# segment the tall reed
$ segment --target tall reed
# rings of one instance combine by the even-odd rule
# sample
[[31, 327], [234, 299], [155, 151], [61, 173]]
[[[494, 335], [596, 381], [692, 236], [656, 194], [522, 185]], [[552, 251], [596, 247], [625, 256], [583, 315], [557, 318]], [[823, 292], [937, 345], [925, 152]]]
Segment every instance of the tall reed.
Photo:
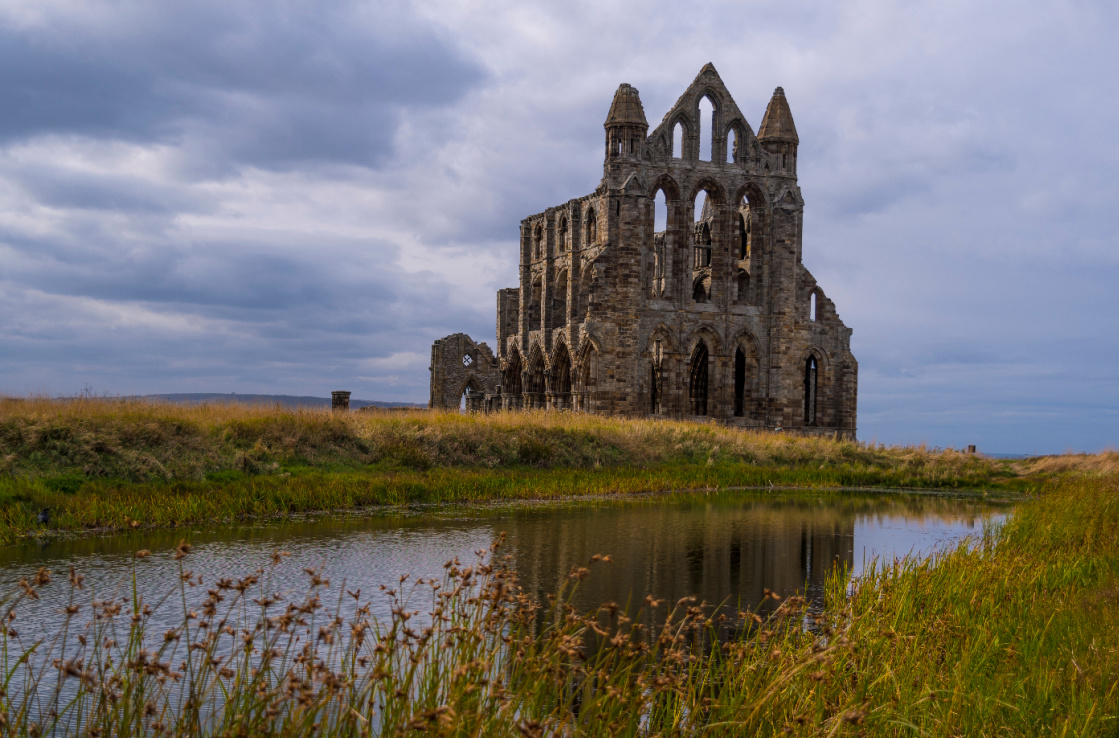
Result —
[[[831, 573], [823, 608], [771, 595], [753, 611], [714, 617], [708, 603], [647, 599], [636, 613], [608, 602], [589, 613], [571, 607], [571, 589], [611, 561], [599, 555], [571, 572], [567, 586], [549, 603], [535, 602], [521, 590], [498, 541], [475, 562], [448, 561], [442, 581], [401, 579], [398, 586], [376, 594], [389, 599], [392, 616], [383, 622], [371, 616], [370, 600], [317, 570], [307, 570], [307, 592], [293, 601], [270, 585], [274, 567], [295, 565], [279, 552], [257, 572], [203, 584], [190, 570], [190, 545], [179, 545], [180, 580], [163, 601], [147, 603], [137, 596], [101, 601], [85, 595], [81, 573], [70, 571], [66, 628], [34, 643], [22, 640], [19, 623], [34, 616], [41, 588], [58, 585], [49, 571], [34, 575], [4, 604], [2, 726], [8, 734], [381, 735], [415, 732], [455, 735], [1105, 735], [1119, 731], [1119, 485], [1112, 479], [1066, 481], [1025, 504], [1002, 529], [987, 529], [978, 545], [962, 545], [926, 561], [886, 562], [852, 584], [843, 570]], [[175, 606], [183, 612], [179, 625], [163, 633], [150, 632], [156, 609]], [[139, 552], [134, 577], [144, 577], [144, 552]]]

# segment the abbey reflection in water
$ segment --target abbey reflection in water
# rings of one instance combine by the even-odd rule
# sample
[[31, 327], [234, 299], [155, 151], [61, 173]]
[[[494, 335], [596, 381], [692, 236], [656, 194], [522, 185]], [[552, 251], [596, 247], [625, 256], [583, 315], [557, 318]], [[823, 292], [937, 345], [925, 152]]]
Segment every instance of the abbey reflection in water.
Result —
[[581, 583], [575, 605], [586, 609], [609, 601], [638, 604], [648, 594], [674, 602], [681, 597], [694, 596], [712, 606], [721, 603], [754, 607], [762, 601], [766, 587], [785, 596], [806, 591], [809, 599], [818, 599], [832, 567], [852, 567], [856, 511], [804, 502], [779, 503], [757, 499], [676, 505], [654, 504], [597, 508], [592, 512], [572, 510], [569, 514], [527, 515], [505, 523], [508, 541], [524, 590], [541, 597], [554, 590], [574, 567], [585, 565], [593, 554], [610, 554], [613, 563], [593, 566], [591, 576]]

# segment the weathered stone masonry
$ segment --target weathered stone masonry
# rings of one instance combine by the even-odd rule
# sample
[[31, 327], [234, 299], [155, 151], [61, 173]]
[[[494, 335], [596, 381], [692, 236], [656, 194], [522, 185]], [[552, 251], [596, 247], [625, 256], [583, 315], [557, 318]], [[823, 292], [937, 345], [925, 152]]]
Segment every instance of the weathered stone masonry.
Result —
[[[710, 63], [650, 134], [637, 89], [623, 83], [616, 93], [606, 121], [604, 177], [595, 192], [522, 220], [520, 242], [520, 285], [497, 293], [497, 355], [461, 333], [436, 341], [432, 350], [430, 407], [456, 408], [465, 392], [468, 409], [490, 411], [521, 408], [562, 409], [633, 416], [704, 417], [744, 426], [855, 437], [858, 364], [850, 352], [850, 332], [801, 260], [803, 201], [796, 177], [798, 137], [783, 89], [776, 88], [756, 136]], [[654, 233], [654, 199], [660, 191], [667, 204], [666, 230]], [[700, 120], [700, 102], [706, 97], [712, 109], [710, 122]], [[710, 160], [700, 160], [701, 136], [710, 139]], [[697, 218], [695, 202], [701, 190], [706, 196]]]

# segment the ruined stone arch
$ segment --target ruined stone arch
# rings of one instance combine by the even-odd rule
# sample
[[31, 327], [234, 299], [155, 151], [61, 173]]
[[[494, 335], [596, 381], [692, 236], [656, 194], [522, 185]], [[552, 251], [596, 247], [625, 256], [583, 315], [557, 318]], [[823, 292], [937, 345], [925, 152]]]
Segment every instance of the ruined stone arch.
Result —
[[557, 358], [561, 352], [571, 354], [566, 344], [566, 339], [562, 334], [558, 334], [554, 337], [552, 350], [546, 357], [547, 361], [546, 363], [548, 368], [551, 369], [557, 365]]
[[724, 188], [718, 181], [711, 177], [703, 176], [693, 186], [688, 197], [688, 201], [694, 205], [694, 203], [700, 191], [705, 191], [708, 200], [713, 205], [723, 205], [726, 201], [726, 193]]
[[647, 336], [641, 348], [641, 353], [644, 355], [650, 352], [655, 341], [660, 340], [666, 344], [665, 350], [669, 352], [675, 352], [678, 342], [674, 332], [668, 325], [662, 322], [657, 325]]
[[597, 337], [590, 333], [584, 333], [580, 342], [578, 351], [579, 361], [581, 362], [583, 357], [590, 351], [594, 351], [601, 352], [601, 343]]
[[571, 356], [565, 341], [558, 340], [553, 350], [550, 362], [551, 385], [549, 389], [553, 395], [553, 406], [563, 408], [571, 406], [570, 399], [573, 384], [573, 364]]
[[[689, 159], [694, 158], [693, 154], [698, 155], [698, 151], [689, 151], [688, 142], [695, 134], [695, 126], [692, 118], [686, 111], [678, 110], [667, 121], [668, 152], [669, 158]], [[681, 143], [681, 151], [677, 152], [675, 148], [675, 129], [678, 124], [682, 127]]]
[[701, 324], [691, 331], [688, 335], [683, 345], [685, 346], [689, 356], [694, 352], [695, 348], [702, 339], [705, 343], [713, 356], [722, 354], [722, 350], [723, 342], [715, 328], [707, 324]]
[[803, 383], [800, 421], [807, 427], [817, 427], [827, 422], [830, 409], [829, 405], [830, 387], [832, 374], [826, 351], [812, 344], [802, 352], [799, 367]]
[[830, 373], [831, 367], [831, 363], [827, 353], [823, 348], [815, 344], [811, 344], [800, 353], [800, 362], [802, 363], [811, 355], [815, 355], [820, 364], [821, 371], [825, 373]]
[[[723, 124], [723, 139], [729, 143], [726, 154], [726, 160], [731, 163], [736, 163], [744, 161], [750, 156], [752, 133], [747, 122], [738, 115]], [[729, 145], [731, 131], [735, 136], [735, 143], [737, 151], [732, 150]]]
[[502, 390], [504, 394], [510, 394], [517, 395], [521, 394], [523, 390], [522, 383], [522, 377], [523, 365], [521, 353], [517, 345], [513, 344], [510, 348], [510, 351], [502, 371]]
[[748, 328], [743, 328], [735, 333], [730, 345], [736, 348], [743, 348], [748, 355], [756, 358], [759, 354], [758, 342], [752, 331]]
[[484, 387], [483, 385], [474, 374], [470, 374], [461, 385], [457, 393], [456, 397], [461, 398], [468, 388], [473, 392], [478, 393], [484, 392]]
[[675, 179], [667, 173], [663, 173], [654, 181], [648, 190], [648, 199], [654, 200], [658, 191], [663, 191], [667, 203], [679, 202], [681, 189]]
[[590, 412], [595, 412], [597, 403], [597, 397], [596, 390], [597, 386], [598, 358], [601, 354], [601, 345], [596, 337], [588, 334], [583, 336], [574, 370], [575, 376], [575, 387], [572, 393], [578, 396], [574, 405], [575, 409]]
[[701, 335], [697, 339], [689, 354], [688, 365], [688, 393], [689, 413], [694, 416], [707, 416], [709, 409], [709, 392], [712, 357], [712, 351], [705, 339], [707, 335]]
[[735, 190], [734, 203], [741, 203], [745, 200], [752, 209], [757, 208], [761, 210], [768, 208], [769, 204], [764, 188], [757, 182], [749, 179]]
[[749, 329], [742, 329], [734, 337], [730, 343], [733, 364], [731, 370], [732, 413], [734, 417], [754, 418], [756, 409], [756, 399], [760, 393], [760, 373], [759, 352], [756, 339]]
[[539, 405], [546, 388], [546, 374], [548, 370], [546, 355], [539, 345], [534, 343], [529, 355], [529, 359], [526, 368], [527, 376], [524, 390], [527, 394], [540, 397], [533, 397], [533, 407]]
[[693, 276], [692, 285], [692, 300], [697, 303], [701, 304], [710, 302], [712, 290], [712, 277], [710, 267], [705, 267]]
[[544, 234], [543, 225], [539, 222], [533, 225], [532, 236], [532, 260], [536, 261], [544, 256]]
[[563, 212], [557, 220], [556, 242], [557, 246], [557, 252], [561, 254], [568, 250], [569, 227], [569, 221], [567, 213]]
[[822, 316], [822, 309], [825, 299], [824, 291], [818, 286], [814, 285], [808, 291], [805, 306], [805, 316], [808, 322], [812, 323], [819, 322]]
[[714, 109], [717, 115], [721, 113], [725, 107], [724, 92], [717, 87], [712, 85], [705, 85], [695, 91], [695, 95], [692, 101], [691, 106], [693, 115], [698, 112], [699, 105], [703, 98], [707, 98], [711, 100]]
[[[706, 86], [697, 91], [691, 103], [691, 114], [696, 123], [695, 155], [697, 160], [704, 160], [701, 155], [704, 139], [710, 139], [710, 161], [714, 163], [721, 160], [718, 153], [720, 144], [725, 144], [726, 136], [723, 123], [725, 104], [723, 91], [713, 86]], [[707, 99], [711, 106], [710, 130], [706, 129], [709, 121], [704, 121], [701, 111], [702, 102]]]

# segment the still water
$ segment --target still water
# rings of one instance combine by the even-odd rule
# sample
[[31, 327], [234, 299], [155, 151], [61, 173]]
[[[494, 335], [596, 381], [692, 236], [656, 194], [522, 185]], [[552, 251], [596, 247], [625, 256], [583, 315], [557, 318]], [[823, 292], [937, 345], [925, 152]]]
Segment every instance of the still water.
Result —
[[[156, 605], [178, 586], [179, 564], [172, 558], [179, 539], [185, 536], [195, 548], [183, 563], [206, 584], [191, 591], [199, 600], [219, 577], [239, 578], [267, 565], [274, 550], [292, 554], [268, 576], [267, 589], [297, 600], [307, 591], [306, 567], [320, 569], [331, 581], [330, 596], [340, 596], [344, 589], [363, 590], [379, 619], [388, 616], [388, 606], [377, 585], [398, 586], [400, 575], [441, 578], [445, 562], [456, 557], [469, 564], [502, 533], [525, 590], [541, 597], [555, 590], [573, 567], [585, 565], [593, 554], [610, 555], [612, 563], [596, 565], [577, 593], [575, 604], [586, 609], [607, 601], [640, 603], [647, 594], [673, 601], [691, 594], [710, 604], [756, 605], [767, 588], [786, 596], [799, 593], [818, 603], [829, 572], [838, 564], [857, 576], [875, 558], [886, 561], [906, 556], [924, 557], [970, 536], [979, 538], [987, 521], [998, 523], [1011, 511], [1009, 505], [963, 498], [905, 494], [742, 492], [529, 504], [431, 507], [240, 526], [137, 533], [0, 547], [0, 592], [13, 592], [20, 578], [32, 576], [41, 566], [55, 572], [55, 582], [41, 590], [42, 600], [21, 606], [20, 627], [24, 642], [58, 632], [69, 591], [65, 576], [71, 565], [86, 577], [82, 600], [132, 596], [133, 582], [146, 603]], [[181, 601], [174, 599], [163, 608], [168, 627], [182, 621]], [[151, 556], [139, 561], [132, 555], [139, 549], [151, 550]]]

